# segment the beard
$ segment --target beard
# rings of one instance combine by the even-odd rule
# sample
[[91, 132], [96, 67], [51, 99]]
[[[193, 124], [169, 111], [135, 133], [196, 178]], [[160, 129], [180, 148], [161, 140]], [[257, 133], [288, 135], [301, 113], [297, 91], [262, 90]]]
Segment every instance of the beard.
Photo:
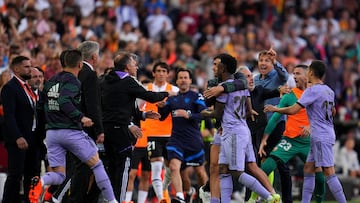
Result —
[[20, 76], [23, 80], [27, 80], [31, 79], [31, 75], [29, 74], [20, 74]]
[[30, 85], [33, 89], [39, 89], [40, 85], [40, 83], [37, 83]]

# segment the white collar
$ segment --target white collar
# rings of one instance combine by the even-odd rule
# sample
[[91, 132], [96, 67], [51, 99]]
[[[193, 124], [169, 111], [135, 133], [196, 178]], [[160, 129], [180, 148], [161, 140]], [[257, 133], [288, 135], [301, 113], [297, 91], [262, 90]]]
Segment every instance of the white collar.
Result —
[[14, 75], [14, 76], [20, 83], [25, 84], [27, 83], [18, 77], [19, 76]]
[[92, 65], [86, 61], [83, 61], [83, 63], [87, 64], [90, 68], [93, 72], [94, 70], [94, 69]]

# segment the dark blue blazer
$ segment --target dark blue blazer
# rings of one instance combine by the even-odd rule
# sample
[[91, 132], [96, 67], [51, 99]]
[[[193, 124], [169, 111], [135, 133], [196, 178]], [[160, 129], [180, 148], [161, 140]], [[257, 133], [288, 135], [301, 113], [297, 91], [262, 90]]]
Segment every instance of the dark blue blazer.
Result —
[[4, 140], [6, 146], [16, 145], [16, 140], [21, 137], [24, 137], [27, 141], [30, 146], [34, 143], [34, 139], [32, 133], [33, 119], [35, 115], [35, 110], [31, 104], [27, 96], [25, 91], [18, 80], [14, 76], [3, 88], [1, 92], [1, 99], [3, 104], [4, 116]]

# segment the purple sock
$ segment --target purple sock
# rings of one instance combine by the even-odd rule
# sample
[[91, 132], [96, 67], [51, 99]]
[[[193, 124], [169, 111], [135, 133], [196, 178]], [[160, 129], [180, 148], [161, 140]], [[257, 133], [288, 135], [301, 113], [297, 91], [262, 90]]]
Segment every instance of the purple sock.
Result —
[[219, 198], [211, 197], [210, 203], [220, 203], [220, 199]]
[[238, 181], [247, 187], [251, 190], [258, 194], [263, 198], [266, 199], [272, 194], [264, 188], [260, 183], [259, 181], [258, 181], [253, 177], [244, 172], [240, 175]]
[[334, 174], [327, 177], [326, 176], [328, 186], [333, 195], [337, 201], [337, 202], [342, 203], [346, 203], [346, 199], [344, 194], [342, 186], [339, 180], [335, 174]]
[[106, 200], [111, 201], [115, 199], [115, 198], [111, 184], [107, 174], [106, 174], [102, 161], [100, 161], [91, 168], [94, 174], [97, 185], [102, 192]]
[[46, 185], [60, 185], [65, 179], [65, 174], [58, 172], [48, 172], [44, 174], [41, 178], [43, 180], [43, 184]]
[[302, 203], [309, 203], [311, 200], [312, 196], [315, 186], [315, 174], [304, 174], [303, 190], [302, 193]]
[[231, 196], [233, 191], [233, 187], [232, 176], [229, 174], [220, 174], [220, 180], [221, 202], [231, 202]]

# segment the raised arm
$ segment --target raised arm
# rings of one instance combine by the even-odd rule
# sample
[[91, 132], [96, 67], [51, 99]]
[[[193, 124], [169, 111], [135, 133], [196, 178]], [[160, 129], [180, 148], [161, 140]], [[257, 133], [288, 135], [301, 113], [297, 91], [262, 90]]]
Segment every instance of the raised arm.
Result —
[[281, 84], [285, 84], [287, 82], [289, 75], [286, 69], [282, 64], [277, 61], [274, 64], [274, 68], [278, 74], [278, 76], [281, 82]]
[[281, 84], [285, 84], [287, 81], [289, 76], [287, 71], [283, 65], [276, 60], [277, 56], [277, 54], [275, 50], [271, 46], [268, 52], [268, 53], [271, 57], [271, 59], [274, 65], [274, 68], [278, 74], [279, 79]]

